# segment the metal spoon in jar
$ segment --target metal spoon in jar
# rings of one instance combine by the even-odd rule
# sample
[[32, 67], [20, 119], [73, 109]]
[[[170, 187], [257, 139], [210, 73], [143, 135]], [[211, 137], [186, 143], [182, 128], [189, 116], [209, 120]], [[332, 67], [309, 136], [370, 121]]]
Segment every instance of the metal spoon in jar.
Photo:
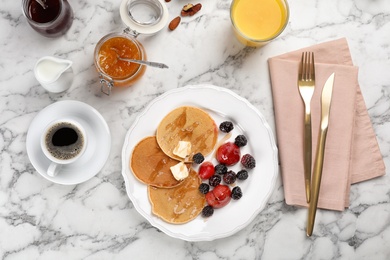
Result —
[[48, 6], [45, 2], [45, 0], [34, 0], [40, 5], [41, 5], [43, 9], [49, 8], [48, 7]]
[[124, 61], [131, 62], [143, 65], [152, 66], [150, 67], [165, 68], [169, 68], [168, 66], [162, 63], [147, 61], [141, 60], [137, 60], [133, 59], [123, 58], [118, 55], [117, 54], [117, 58], [120, 60]]

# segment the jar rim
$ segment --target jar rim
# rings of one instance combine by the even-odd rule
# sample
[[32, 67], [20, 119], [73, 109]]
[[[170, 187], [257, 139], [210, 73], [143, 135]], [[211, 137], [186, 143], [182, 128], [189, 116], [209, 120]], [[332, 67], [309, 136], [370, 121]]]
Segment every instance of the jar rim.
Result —
[[122, 0], [119, 10], [122, 22], [131, 30], [137, 32], [137, 34], [148, 35], [153, 35], [162, 30], [168, 24], [169, 20], [169, 14], [167, 6], [163, 0], [143, 0], [140, 2], [149, 3], [153, 3], [160, 8], [161, 16], [155, 23], [145, 24], [141, 23], [134, 18], [129, 11], [129, 6], [131, 6], [131, 3], [138, 0]]

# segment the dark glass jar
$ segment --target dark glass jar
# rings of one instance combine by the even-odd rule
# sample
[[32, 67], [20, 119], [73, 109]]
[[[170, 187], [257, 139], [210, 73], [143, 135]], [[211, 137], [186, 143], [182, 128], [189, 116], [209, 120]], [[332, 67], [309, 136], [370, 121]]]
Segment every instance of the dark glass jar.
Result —
[[22, 5], [24, 16], [26, 17], [29, 24], [32, 28], [43, 36], [52, 38], [60, 36], [66, 33], [71, 26], [73, 21], [73, 11], [70, 5], [67, 0], [47, 0], [43, 1], [45, 8], [44, 8], [35, 0], [22, 0]]

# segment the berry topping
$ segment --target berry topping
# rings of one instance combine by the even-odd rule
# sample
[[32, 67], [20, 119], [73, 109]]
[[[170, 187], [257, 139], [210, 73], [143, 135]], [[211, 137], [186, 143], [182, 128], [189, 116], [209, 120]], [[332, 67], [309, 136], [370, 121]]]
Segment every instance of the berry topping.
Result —
[[201, 164], [204, 160], [204, 156], [200, 153], [195, 153], [197, 154], [193, 155], [193, 162], [197, 164]]
[[214, 189], [207, 193], [205, 197], [208, 204], [209, 205], [214, 208], [220, 208], [226, 205], [230, 202], [231, 198], [231, 191], [228, 185], [219, 185], [214, 188]]
[[204, 207], [202, 211], [202, 216], [205, 217], [209, 217], [213, 215], [214, 211], [213, 207], [212, 207], [208, 205]]
[[221, 183], [221, 176], [218, 175], [214, 175], [209, 178], [209, 182], [210, 186], [216, 187], [217, 186]]
[[219, 127], [219, 129], [223, 132], [228, 133], [233, 130], [234, 127], [232, 122], [228, 121], [225, 121], [221, 123]]
[[223, 181], [227, 184], [233, 184], [236, 180], [236, 176], [235, 172], [234, 172], [231, 170], [230, 170], [224, 175], [223, 176]]
[[198, 189], [199, 189], [199, 191], [203, 194], [207, 194], [209, 192], [210, 188], [210, 187], [209, 185], [205, 183], [201, 183]]
[[214, 172], [214, 167], [212, 163], [207, 161], [202, 163], [199, 168], [199, 175], [203, 180], [208, 179], [212, 176], [213, 176], [215, 171]]
[[231, 195], [232, 199], [237, 200], [239, 200], [242, 196], [243, 195], [242, 192], [241, 188], [238, 186], [237, 186], [233, 188], [232, 191]]
[[241, 159], [241, 162], [244, 167], [250, 169], [254, 168], [256, 166], [256, 162], [254, 158], [254, 157], [249, 154], [245, 154]]
[[219, 174], [222, 175], [227, 173], [228, 169], [225, 165], [221, 164], [219, 164], [214, 167], [215, 171], [215, 174]]
[[240, 159], [240, 148], [235, 144], [231, 142], [227, 142], [218, 148], [216, 156], [219, 163], [229, 166], [236, 164]]
[[246, 180], [248, 177], [248, 171], [246, 170], [240, 170], [236, 175], [237, 179], [242, 180]]
[[243, 135], [239, 135], [235, 138], [235, 142], [234, 142], [238, 147], [242, 147], [246, 145], [247, 143], [247, 138]]

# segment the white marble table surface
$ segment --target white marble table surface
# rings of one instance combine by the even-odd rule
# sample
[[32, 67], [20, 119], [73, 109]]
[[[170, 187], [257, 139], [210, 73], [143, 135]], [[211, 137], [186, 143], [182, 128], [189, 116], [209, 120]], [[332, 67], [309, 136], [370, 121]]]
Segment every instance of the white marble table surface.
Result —
[[[130, 88], [115, 91], [110, 97], [100, 94], [98, 77], [93, 64], [93, 53], [95, 45], [100, 38], [112, 31], [119, 31], [124, 28], [119, 15], [120, 0], [106, 1], [69, 0], [75, 15], [72, 26], [65, 36], [54, 39], [44, 38], [31, 29], [21, 11], [20, 1], [0, 0], [0, 99], [0, 259], [153, 259], [214, 259], [390, 259], [390, 176], [386, 176], [351, 186], [350, 207], [343, 212], [319, 211], [313, 237], [307, 238], [305, 234], [306, 209], [285, 205], [282, 183], [279, 177], [272, 195], [265, 209], [245, 228], [233, 236], [209, 242], [188, 242], [170, 237], [150, 225], [135, 209], [127, 196], [121, 171], [121, 153], [125, 135], [137, 116], [149, 102], [166, 91], [191, 84], [210, 83], [227, 88], [248, 99], [266, 118], [274, 131], [274, 117], [267, 58], [313, 44], [343, 37], [347, 38], [355, 65], [360, 66], [359, 81], [387, 168], [390, 169], [390, 2], [386, 0], [366, 0], [290, 1], [290, 20], [284, 34], [263, 48], [246, 48], [233, 37], [229, 16], [230, 0], [200, 1], [204, 8], [195, 16], [183, 19], [179, 27], [172, 33], [166, 29], [152, 37], [138, 37], [147, 50], [149, 59], [169, 63], [170, 70], [148, 69], [142, 80]], [[76, 100], [84, 102], [96, 108], [106, 120], [112, 135], [112, 148], [107, 163], [95, 177], [81, 184], [68, 186], [51, 183], [42, 177], [30, 163], [26, 150], [26, 136], [30, 124], [40, 110], [53, 103], [62, 100]], [[35, 79], [32, 70], [36, 61], [45, 54], [72, 60], [75, 78], [70, 90], [60, 94], [51, 94], [44, 90]], [[184, 4], [195, 1], [173, 0], [167, 4], [171, 18], [177, 15]]]

